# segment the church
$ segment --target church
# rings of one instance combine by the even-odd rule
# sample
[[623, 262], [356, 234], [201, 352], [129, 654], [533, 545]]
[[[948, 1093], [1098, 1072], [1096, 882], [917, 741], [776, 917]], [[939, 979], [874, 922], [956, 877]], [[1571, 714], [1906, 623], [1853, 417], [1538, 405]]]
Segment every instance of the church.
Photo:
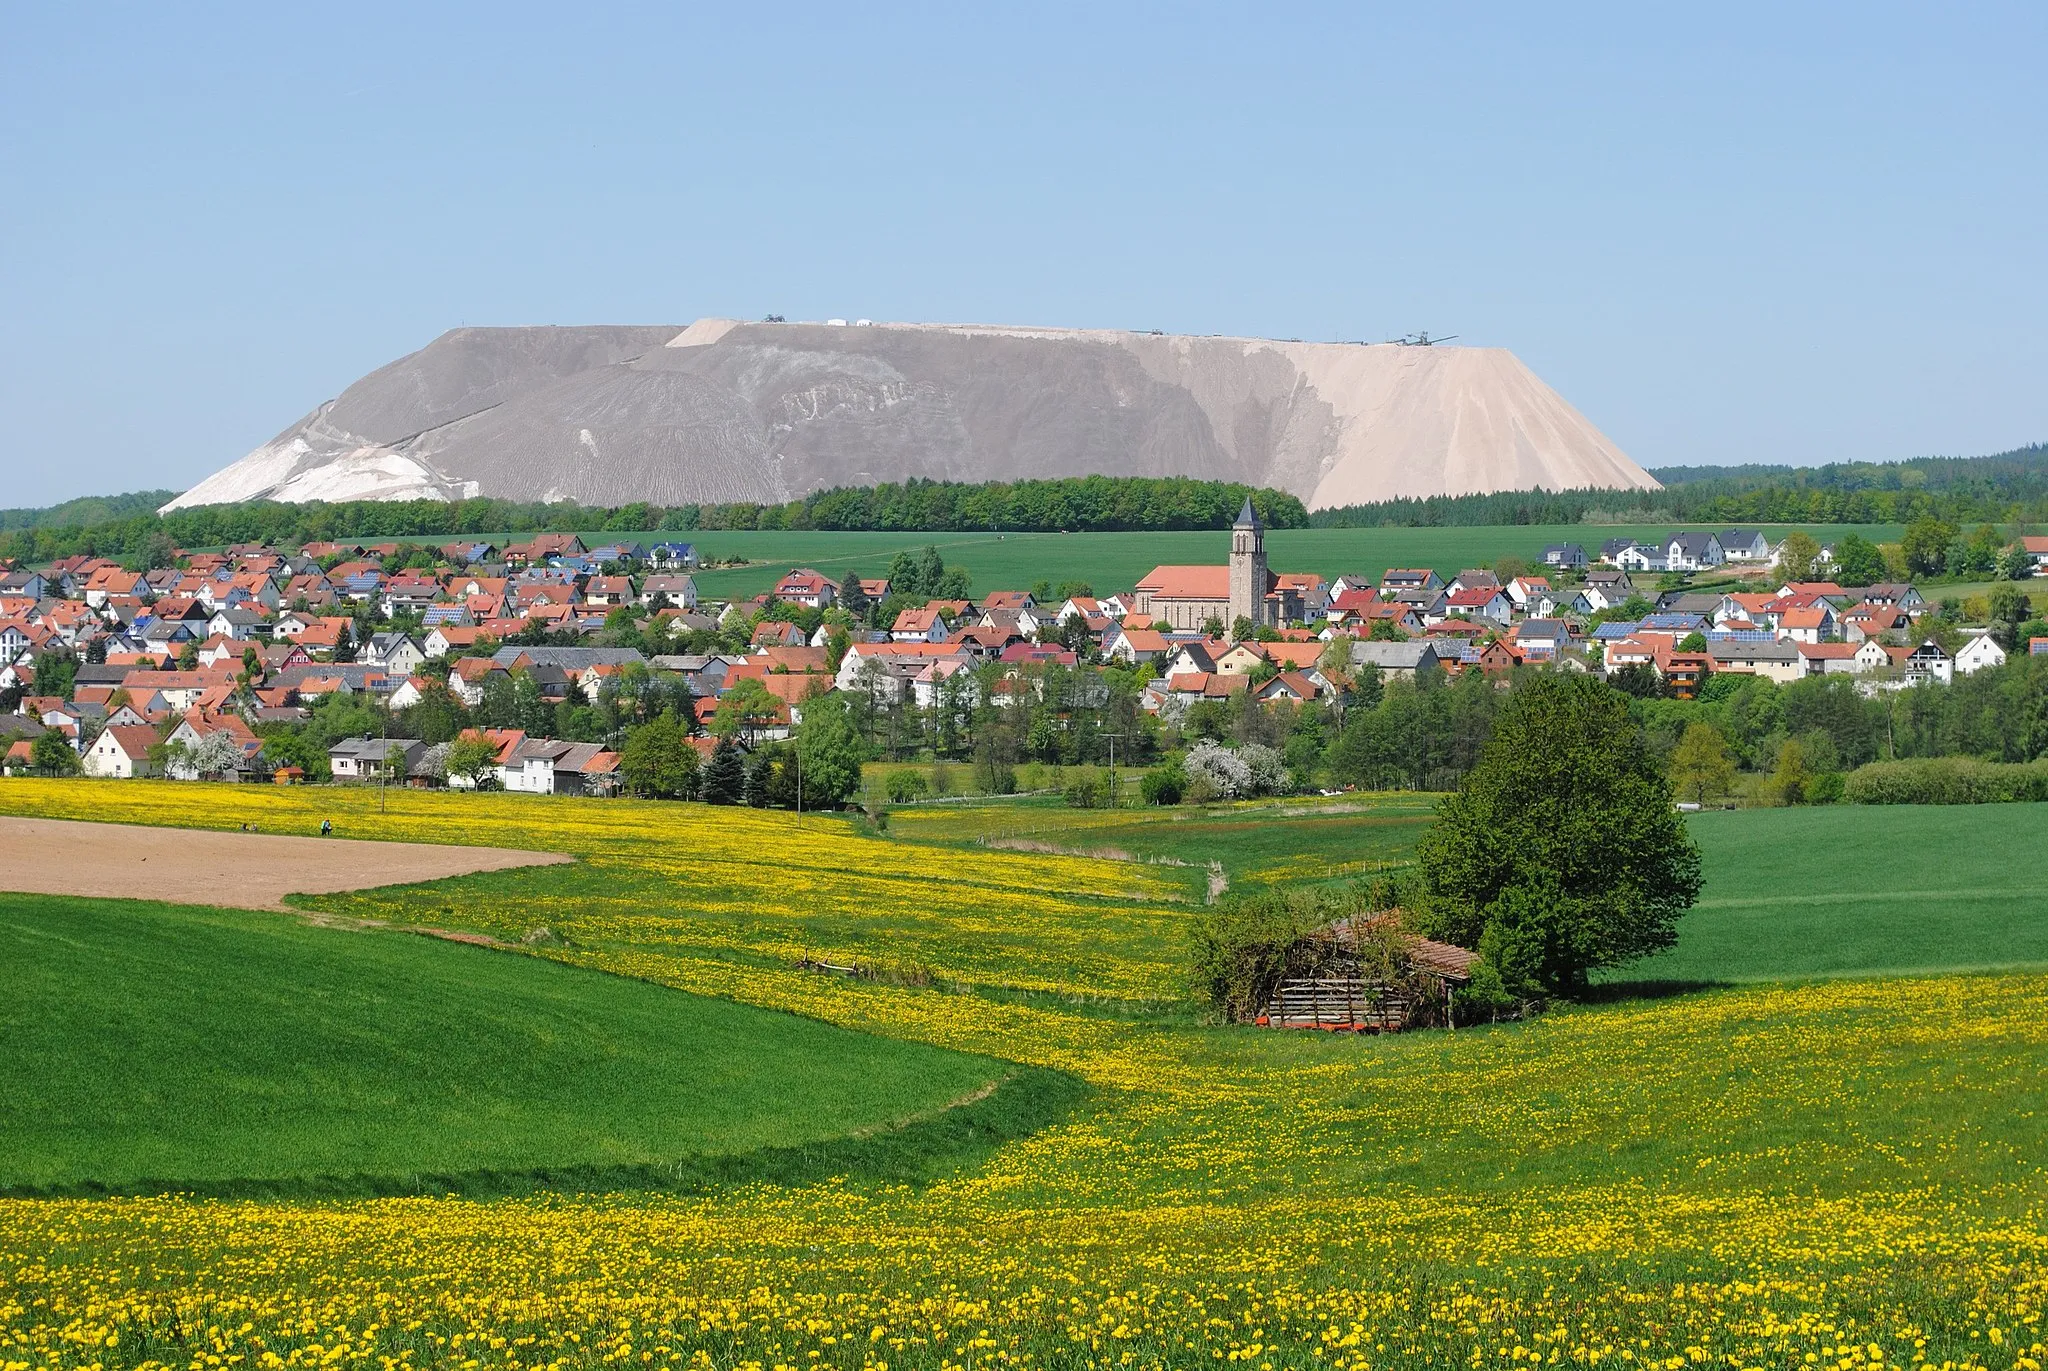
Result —
[[1264, 545], [1264, 526], [1248, 497], [1232, 528], [1227, 565], [1163, 565], [1156, 567], [1136, 585], [1137, 612], [1152, 615], [1156, 624], [1168, 630], [1199, 631], [1213, 619], [1228, 633], [1241, 617], [1258, 626], [1275, 627], [1300, 619], [1305, 609], [1300, 591], [1281, 585], [1269, 570]]

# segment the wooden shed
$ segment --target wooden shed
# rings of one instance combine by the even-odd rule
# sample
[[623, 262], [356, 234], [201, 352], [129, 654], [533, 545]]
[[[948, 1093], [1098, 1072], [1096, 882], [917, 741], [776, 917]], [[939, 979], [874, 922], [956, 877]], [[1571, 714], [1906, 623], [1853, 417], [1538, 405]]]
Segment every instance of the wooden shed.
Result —
[[1402, 930], [1399, 910], [1341, 920], [1309, 934], [1288, 951], [1285, 969], [1254, 1022], [1266, 1027], [1361, 1032], [1393, 1032], [1426, 1024], [1450, 1025], [1449, 998], [1454, 989], [1469, 982], [1477, 953]]

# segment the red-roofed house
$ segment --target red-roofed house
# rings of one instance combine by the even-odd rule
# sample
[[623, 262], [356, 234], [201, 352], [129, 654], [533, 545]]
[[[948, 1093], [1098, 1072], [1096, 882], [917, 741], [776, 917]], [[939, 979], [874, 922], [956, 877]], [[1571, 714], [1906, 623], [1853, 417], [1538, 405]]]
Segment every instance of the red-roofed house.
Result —
[[129, 725], [107, 727], [84, 754], [82, 769], [87, 776], [126, 779], [149, 774], [148, 752], [158, 742], [154, 727]]
[[784, 575], [777, 583], [772, 592], [773, 598], [786, 602], [816, 608], [830, 607], [836, 599], [836, 588], [832, 581], [821, 573], [809, 568], [796, 568]]

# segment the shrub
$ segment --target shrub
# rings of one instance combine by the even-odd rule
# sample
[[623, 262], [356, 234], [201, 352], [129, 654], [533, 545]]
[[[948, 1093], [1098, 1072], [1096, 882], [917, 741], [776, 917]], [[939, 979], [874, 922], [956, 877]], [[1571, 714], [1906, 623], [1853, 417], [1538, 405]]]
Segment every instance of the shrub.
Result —
[[925, 797], [930, 791], [922, 773], [910, 770], [900, 770], [890, 774], [886, 782], [887, 796], [891, 802], [902, 803]]
[[1842, 797], [1854, 804], [1965, 804], [2048, 801], [2048, 758], [2020, 764], [1991, 763], [1965, 756], [1870, 763], [1847, 775]]
[[1109, 802], [1107, 783], [1091, 769], [1076, 772], [1065, 788], [1064, 796], [1067, 806], [1079, 809], [1091, 809], [1105, 806]]
[[1187, 777], [1180, 763], [1176, 760], [1147, 773], [1141, 784], [1141, 794], [1146, 804], [1171, 806], [1181, 803], [1187, 789]]

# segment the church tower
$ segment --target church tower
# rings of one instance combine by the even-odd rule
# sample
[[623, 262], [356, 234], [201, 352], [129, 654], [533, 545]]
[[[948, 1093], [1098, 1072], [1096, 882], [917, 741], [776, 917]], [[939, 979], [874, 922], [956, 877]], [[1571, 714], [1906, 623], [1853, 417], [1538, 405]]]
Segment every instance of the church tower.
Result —
[[1248, 618], [1255, 626], [1266, 622], [1266, 594], [1270, 583], [1263, 541], [1264, 528], [1248, 496], [1233, 526], [1229, 565], [1229, 616], [1225, 624], [1228, 630], [1240, 618]]

